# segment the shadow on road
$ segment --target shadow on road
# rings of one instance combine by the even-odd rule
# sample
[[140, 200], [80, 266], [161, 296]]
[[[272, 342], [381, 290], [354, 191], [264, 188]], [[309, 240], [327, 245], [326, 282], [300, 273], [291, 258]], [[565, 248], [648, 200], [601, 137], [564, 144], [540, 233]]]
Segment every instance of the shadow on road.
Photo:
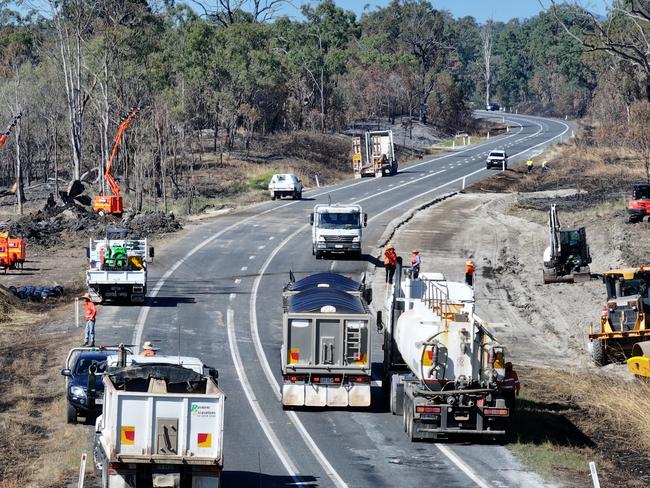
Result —
[[191, 297], [178, 297], [162, 296], [158, 296], [154, 298], [147, 298], [145, 304], [146, 306], [163, 308], [166, 307], [176, 307], [180, 304], [185, 304], [196, 303], [195, 298]]
[[225, 486], [257, 488], [275, 487], [294, 487], [298, 484], [309, 487], [315, 487], [319, 486], [316, 477], [312, 476], [298, 476], [298, 482], [291, 477], [286, 475], [271, 475], [262, 473], [246, 471], [233, 471], [223, 470], [221, 478], [221, 483]]

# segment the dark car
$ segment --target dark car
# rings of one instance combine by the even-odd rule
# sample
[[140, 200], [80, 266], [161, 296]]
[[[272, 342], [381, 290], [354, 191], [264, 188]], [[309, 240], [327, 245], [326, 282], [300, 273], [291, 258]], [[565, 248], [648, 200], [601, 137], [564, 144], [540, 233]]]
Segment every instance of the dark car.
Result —
[[102, 410], [104, 387], [102, 380], [102, 374], [106, 371], [109, 352], [97, 350], [82, 350], [76, 356], [72, 356], [68, 368], [61, 369], [61, 374], [67, 378], [67, 423], [76, 423], [78, 415], [88, 419], [98, 414]]
[[501, 107], [500, 106], [499, 104], [495, 103], [490, 103], [486, 105], [486, 110], [489, 111], [499, 111]]

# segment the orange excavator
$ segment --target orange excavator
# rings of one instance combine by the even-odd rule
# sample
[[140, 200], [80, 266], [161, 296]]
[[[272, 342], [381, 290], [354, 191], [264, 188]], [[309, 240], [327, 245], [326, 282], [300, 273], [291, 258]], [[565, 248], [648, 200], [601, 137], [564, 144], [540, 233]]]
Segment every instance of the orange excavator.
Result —
[[101, 216], [111, 214], [120, 217], [123, 212], [123, 202], [119, 187], [111, 173], [112, 164], [116, 156], [119, 144], [125, 131], [139, 113], [139, 109], [135, 108], [124, 118], [119, 126], [115, 137], [112, 151], [105, 172], [105, 178], [111, 191], [111, 195], [104, 195], [96, 196], [93, 203], [93, 211]]
[[0, 135], [0, 148], [2, 148], [5, 144], [8, 139], [10, 134], [12, 130], [18, 123], [22, 115], [20, 112], [5, 129]]

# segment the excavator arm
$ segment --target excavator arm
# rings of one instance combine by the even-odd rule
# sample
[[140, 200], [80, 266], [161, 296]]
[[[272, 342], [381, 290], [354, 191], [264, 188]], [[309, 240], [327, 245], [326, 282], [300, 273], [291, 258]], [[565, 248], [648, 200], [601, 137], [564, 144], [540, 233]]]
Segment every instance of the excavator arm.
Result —
[[16, 126], [20, 119], [23, 113], [19, 113], [5, 129], [0, 136], [0, 148], [4, 146], [9, 137], [10, 134], [13, 128]]
[[106, 169], [105, 174], [105, 178], [110, 188], [111, 192], [115, 197], [120, 196], [120, 189], [116, 181], [112, 176], [111, 171], [112, 165], [115, 158], [122, 138], [125, 131], [137, 115], [139, 113], [139, 109], [135, 108], [125, 117], [119, 126], [114, 141], [114, 143]]

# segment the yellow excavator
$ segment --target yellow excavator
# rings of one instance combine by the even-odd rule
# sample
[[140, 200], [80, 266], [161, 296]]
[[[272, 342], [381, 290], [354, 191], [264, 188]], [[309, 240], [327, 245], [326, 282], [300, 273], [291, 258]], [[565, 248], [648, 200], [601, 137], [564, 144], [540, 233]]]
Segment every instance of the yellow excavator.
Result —
[[650, 306], [649, 290], [650, 286], [650, 269], [642, 265], [636, 268], [613, 269], [603, 273], [603, 281], [606, 287], [607, 295], [607, 302], [601, 313], [600, 326], [596, 329], [592, 323], [589, 330], [590, 347], [593, 360], [598, 365], [602, 366], [612, 362], [628, 361], [628, 368], [635, 368], [647, 371], [650, 377], [650, 324], [646, 319]]

